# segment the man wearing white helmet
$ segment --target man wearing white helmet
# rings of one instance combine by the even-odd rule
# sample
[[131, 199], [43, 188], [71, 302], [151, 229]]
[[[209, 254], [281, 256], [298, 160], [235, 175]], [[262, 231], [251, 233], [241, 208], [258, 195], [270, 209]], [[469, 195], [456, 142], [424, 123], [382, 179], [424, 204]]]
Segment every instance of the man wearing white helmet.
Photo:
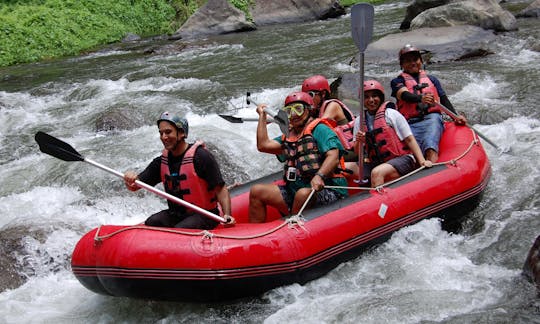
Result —
[[[205, 147], [203, 142], [198, 141], [192, 144], [185, 142], [188, 134], [188, 123], [186, 119], [177, 115], [165, 111], [157, 121], [160, 136], [164, 149], [161, 156], [157, 157], [139, 174], [129, 170], [124, 175], [125, 184], [129, 190], [135, 191], [141, 188], [134, 181], [139, 180], [150, 185], [155, 185], [162, 182], [166, 192], [215, 214], [219, 214], [218, 202], [228, 223], [234, 223], [234, 219], [230, 216], [231, 210], [231, 203], [230, 196], [217, 163], [212, 155]], [[168, 200], [168, 209], [160, 211], [150, 216], [144, 223], [149, 226], [208, 229], [212, 229], [218, 225], [216, 221]]]

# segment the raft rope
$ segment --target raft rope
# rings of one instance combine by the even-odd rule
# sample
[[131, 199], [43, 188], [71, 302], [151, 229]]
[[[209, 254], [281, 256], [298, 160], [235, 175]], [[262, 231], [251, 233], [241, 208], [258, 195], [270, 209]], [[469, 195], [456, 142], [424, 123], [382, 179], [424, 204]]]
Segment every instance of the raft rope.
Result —
[[[139, 229], [150, 231], [154, 231], [171, 233], [192, 236], [201, 236], [201, 240], [208, 240], [212, 242], [213, 238], [222, 238], [240, 240], [251, 239], [265, 236], [275, 232], [283, 227], [288, 226], [289, 228], [296, 229], [300, 228], [305, 231], [308, 231], [304, 226], [305, 219], [301, 215], [316, 191], [312, 189], [310, 194], [297, 214], [290, 216], [277, 226], [259, 234], [243, 236], [237, 236], [217, 234], [206, 230], [194, 232], [158, 227], [152, 227], [137, 225], [125, 227], [105, 235], [100, 235], [102, 225], [98, 227], [94, 236], [94, 240], [95, 244], [103, 241], [122, 232]], [[425, 165], [401, 177], [376, 187], [359, 187], [337, 186], [323, 186], [327, 188], [370, 191], [373, 190], [383, 194], [385, 187], [407, 178], [426, 168]], [[447, 161], [434, 163], [433, 166], [444, 165], [448, 164], [455, 166], [457, 161], [466, 156], [479, 141], [477, 136], [473, 129], [470, 129], [473, 134], [473, 139], [466, 150], [455, 158], [451, 159]]]
[[283, 227], [287, 226], [293, 229], [299, 227], [306, 230], [303, 226], [305, 219], [299, 215], [293, 215], [289, 217], [282, 223], [277, 226], [259, 234], [244, 236], [236, 236], [217, 234], [206, 230], [195, 232], [190, 232], [183, 230], [178, 230], [169, 228], [155, 227], [136, 225], [122, 228], [108, 234], [100, 235], [102, 225], [98, 227], [94, 236], [94, 241], [96, 244], [101, 242], [122, 232], [139, 229], [154, 231], [163, 232], [193, 236], [201, 236], [201, 240], [208, 240], [212, 241], [213, 237], [240, 240], [251, 239], [265, 236], [277, 231]]
[[[409, 177], [426, 168], [424, 165], [398, 178], [388, 182], [376, 187], [359, 187], [337, 186], [325, 186], [325, 188], [333, 189], [341, 189], [356, 190], [371, 191], [373, 190], [382, 193], [384, 188]], [[479, 141], [474, 130], [470, 129], [473, 134], [473, 139], [466, 150], [455, 158], [449, 160], [444, 162], [433, 163], [432, 167], [436, 166], [449, 164], [455, 166], [457, 161], [465, 157], [471, 150], [473, 146], [477, 145]]]

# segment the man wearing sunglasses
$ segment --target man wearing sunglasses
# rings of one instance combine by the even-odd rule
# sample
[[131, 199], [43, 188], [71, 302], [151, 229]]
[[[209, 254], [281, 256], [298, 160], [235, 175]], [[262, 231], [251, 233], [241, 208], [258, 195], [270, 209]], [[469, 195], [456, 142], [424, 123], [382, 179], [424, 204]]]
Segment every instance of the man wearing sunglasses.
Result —
[[[284, 169], [284, 183], [279, 185], [273, 184], [255, 184], [250, 191], [250, 197], [249, 216], [250, 222], [264, 222], [266, 218], [266, 206], [270, 205], [279, 210], [282, 215], [294, 215], [298, 213], [314, 189], [315, 193], [308, 203], [308, 207], [327, 205], [347, 196], [347, 182], [342, 174], [335, 172], [338, 166], [342, 168], [344, 163], [342, 156], [344, 149], [339, 139], [327, 121], [312, 116], [313, 100], [311, 96], [304, 92], [293, 92], [286, 97], [283, 110], [287, 113], [289, 120], [289, 134], [270, 139], [267, 130], [265, 105], [258, 105], [257, 110], [259, 117], [257, 129], [257, 149], [263, 152], [277, 155], [280, 161], [285, 162]], [[338, 189], [325, 188], [325, 185], [343, 187]]]
[[330, 88], [328, 80], [323, 75], [314, 75], [304, 80], [302, 84], [302, 91], [308, 93], [313, 98], [314, 106], [314, 113], [316, 117], [328, 120], [348, 153], [345, 157], [345, 161], [355, 161], [359, 158], [352, 152], [354, 139], [353, 133], [354, 121], [354, 115], [350, 109], [345, 104], [339, 100], [330, 98]]

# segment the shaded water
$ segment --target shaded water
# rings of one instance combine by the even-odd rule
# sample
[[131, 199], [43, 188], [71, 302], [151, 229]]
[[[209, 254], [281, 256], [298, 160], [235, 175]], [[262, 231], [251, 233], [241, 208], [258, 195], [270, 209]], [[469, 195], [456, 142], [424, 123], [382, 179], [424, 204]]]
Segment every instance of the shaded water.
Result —
[[[387, 242], [308, 284], [281, 287], [256, 298], [221, 304], [168, 303], [104, 297], [85, 290], [70, 272], [69, 260], [72, 249], [82, 234], [101, 224], [136, 224], [166, 204], [151, 194], [127, 192], [119, 180], [86, 164], [62, 162], [39, 152], [32, 136], [41, 129], [68, 142], [84, 155], [117, 170], [141, 169], [162, 150], [154, 120], [164, 110], [175, 110], [187, 115], [190, 125], [190, 139], [202, 138], [214, 148], [228, 182], [245, 181], [278, 170], [279, 165], [273, 157], [255, 151], [255, 123], [229, 124], [215, 113], [236, 113], [243, 116], [256, 117], [255, 108], [243, 104], [245, 91], [251, 91], [258, 101], [277, 105], [310, 74], [323, 74], [332, 79], [345, 72], [357, 72], [347, 64], [357, 51], [350, 36], [350, 16], [338, 19], [293, 25], [265, 27], [254, 32], [214, 37], [194, 42], [181, 52], [164, 51], [174, 45], [158, 40], [113, 46], [98, 53], [61, 60], [0, 69], [0, 243], [9, 258], [1, 262], [5, 272], [15, 269], [27, 279], [0, 294], [0, 322], [104, 323], [109, 322], [214, 322], [403, 323], [434, 322], [453, 323], [476, 322], [540, 322], [540, 305], [533, 286], [519, 275], [527, 252], [540, 231], [538, 170], [540, 127], [537, 105], [540, 73], [540, 53], [533, 50], [540, 40], [537, 19], [518, 20], [521, 30], [498, 35], [493, 55], [464, 61], [430, 65], [427, 69], [441, 79], [455, 107], [471, 116], [476, 128], [509, 152], [501, 154], [484, 143], [493, 167], [493, 176], [479, 207], [466, 218], [462, 233], [444, 232], [435, 218], [400, 230]], [[407, 3], [397, 2], [376, 7], [375, 38], [397, 31]], [[103, 114], [118, 109], [129, 111], [133, 129], [96, 133], [96, 120]], [[374, 65], [366, 61], [366, 75], [386, 82], [398, 73], [398, 64]], [[272, 126], [271, 133], [278, 134], [277, 127]], [[154, 54], [144, 54], [150, 47]]]

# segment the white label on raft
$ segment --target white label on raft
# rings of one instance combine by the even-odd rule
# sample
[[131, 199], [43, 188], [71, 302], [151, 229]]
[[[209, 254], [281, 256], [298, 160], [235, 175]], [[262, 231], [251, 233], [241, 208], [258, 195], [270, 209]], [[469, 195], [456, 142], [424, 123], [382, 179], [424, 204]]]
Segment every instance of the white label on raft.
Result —
[[388, 207], [386, 204], [382, 203], [381, 203], [378, 213], [378, 215], [382, 218], [384, 218], [387, 211]]

